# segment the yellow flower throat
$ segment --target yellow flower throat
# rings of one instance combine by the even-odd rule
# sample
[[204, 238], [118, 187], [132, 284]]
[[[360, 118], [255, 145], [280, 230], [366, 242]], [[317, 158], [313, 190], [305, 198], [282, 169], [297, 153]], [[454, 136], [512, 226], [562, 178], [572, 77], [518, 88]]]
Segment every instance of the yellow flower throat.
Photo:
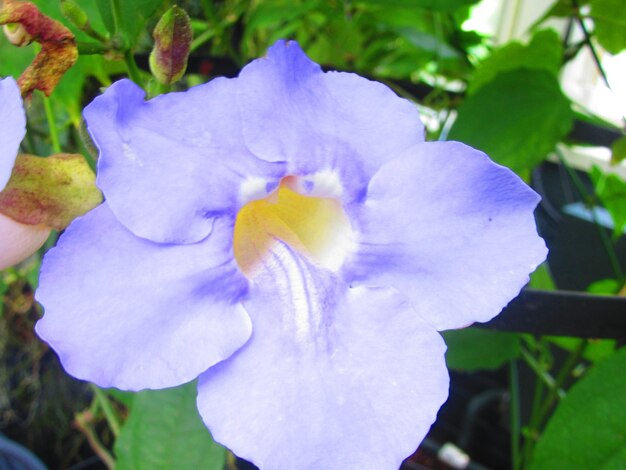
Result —
[[256, 269], [262, 266], [263, 260], [268, 256], [277, 241], [281, 241], [322, 266], [331, 267], [336, 264], [336, 247], [342, 244], [342, 240], [349, 231], [350, 223], [339, 201], [333, 198], [303, 196], [288, 187], [294, 178], [288, 177], [282, 180], [278, 188], [266, 197], [262, 199], [251, 201], [241, 208], [236, 219], [234, 231], [234, 256], [240, 268], [247, 276], [252, 277]]

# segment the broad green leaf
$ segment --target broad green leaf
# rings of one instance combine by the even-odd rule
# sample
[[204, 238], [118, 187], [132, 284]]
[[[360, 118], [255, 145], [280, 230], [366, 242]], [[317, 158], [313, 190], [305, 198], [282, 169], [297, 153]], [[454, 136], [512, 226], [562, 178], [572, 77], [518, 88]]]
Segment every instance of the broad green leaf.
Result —
[[[66, 72], [51, 96], [51, 99], [57, 122], [60, 122], [59, 117], [66, 115], [74, 126], [78, 126], [81, 120], [83, 104], [81, 101], [83, 94], [83, 87], [88, 76], [96, 76], [100, 82], [109, 82], [108, 76], [104, 69], [104, 58], [100, 55], [88, 55], [79, 57], [75, 65]], [[60, 127], [62, 127], [62, 121]]]
[[561, 401], [538, 442], [530, 466], [530, 470], [557, 469], [579, 469], [612, 470], [623, 469], [626, 456], [626, 348], [622, 348], [616, 354], [592, 366], [587, 375], [572, 387], [565, 398]]
[[552, 74], [542, 70], [517, 69], [499, 74], [491, 81], [482, 87], [459, 107], [458, 116], [449, 134], [449, 140], [458, 140], [484, 151], [495, 161], [518, 172], [532, 168], [543, 160], [546, 156], [568, 132], [572, 125], [573, 117], [569, 102], [562, 92], [557, 79]]
[[201, 420], [196, 407], [196, 386], [195, 382], [180, 387], [155, 391], [150, 390], [137, 393], [134, 398], [129, 416], [122, 429], [114, 448], [117, 459], [117, 470], [168, 470], [176, 468], [187, 469], [223, 470], [227, 451], [215, 442]]
[[496, 369], [519, 355], [519, 337], [515, 334], [475, 328], [464, 328], [466, 329], [444, 331], [442, 334], [448, 347], [446, 354], [446, 361], [449, 368], [458, 370], [471, 371], [479, 369]]
[[591, 5], [591, 15], [594, 20], [595, 28], [595, 35], [598, 41], [609, 53], [616, 54], [626, 48], [626, 6], [623, 0], [592, 0]]
[[613, 235], [617, 237], [621, 236], [626, 225], [626, 182], [615, 174], [605, 174], [595, 165], [591, 172], [591, 176], [596, 194], [604, 206], [610, 214], [614, 225]]
[[561, 348], [567, 351], [572, 352], [579, 348], [583, 341], [589, 341], [582, 355], [583, 358], [589, 361], [594, 362], [607, 358], [613, 354], [616, 346], [616, 341], [611, 339], [593, 339], [589, 340], [569, 337], [545, 336], [544, 338]]
[[529, 287], [535, 289], [545, 290], [549, 291], [557, 289], [556, 288], [554, 281], [547, 262], [543, 262], [530, 276]]
[[473, 93], [500, 73], [520, 68], [547, 70], [556, 76], [560, 69], [563, 51], [560, 38], [555, 30], [547, 29], [536, 32], [527, 46], [517, 41], [508, 44], [500, 49], [496, 49], [494, 53], [478, 65], [468, 86], [468, 93]]
[[593, 282], [586, 289], [587, 292], [598, 295], [614, 295], [618, 293], [622, 286], [621, 282], [615, 279], [604, 279]]
[[528, 29], [532, 30], [550, 18], [553, 17], [563, 18], [572, 16], [574, 10], [570, 0], [556, 0], [553, 4], [551, 8], [545, 12], [546, 13], [533, 23], [533, 25]]
[[443, 59], [451, 59], [460, 57], [460, 52], [444, 42], [440, 40], [434, 35], [422, 32], [414, 28], [410, 28], [397, 28], [395, 31], [398, 35], [406, 39], [410, 44], [419, 49], [430, 52], [433, 57], [437, 56]]
[[289, 0], [268, 0], [256, 4], [251, 10], [247, 18], [244, 40], [248, 41], [255, 31], [259, 29], [270, 28], [275, 28], [284, 23], [296, 21], [315, 7], [314, 2], [304, 2]]
[[[366, 63], [365, 70], [374, 70], [377, 75], [405, 78], [417, 72], [430, 62], [436, 63], [438, 73], [449, 73], [450, 77], [465, 76], [469, 64], [461, 50], [464, 34], [453, 35], [449, 32], [457, 28], [449, 15], [443, 15], [427, 10], [389, 7], [365, 11], [360, 18], [365, 31], [373, 30], [377, 39], [385, 38], [384, 47], [376, 57]], [[367, 54], [372, 52], [367, 50], [372, 43], [365, 34], [361, 42]], [[362, 56], [358, 61], [363, 64]]]
[[615, 141], [612, 145], [612, 149], [611, 164], [617, 164], [625, 160], [626, 160], [626, 136], [623, 136]]
[[462, 7], [472, 6], [481, 0], [358, 0], [354, 3], [368, 5], [384, 6], [391, 8], [397, 7], [404, 8], [418, 8], [436, 11], [453, 11]]
[[382, 56], [381, 59], [374, 64], [372, 64], [375, 75], [379, 77], [386, 77], [400, 79], [404, 79], [422, 68], [431, 61], [432, 56], [429, 52], [417, 49], [407, 44], [402, 44], [397, 48]]
[[338, 16], [331, 19], [325, 27], [327, 34], [318, 36], [307, 50], [307, 52], [314, 61], [324, 64], [331, 64], [336, 67], [341, 68], [348, 68], [361, 54], [362, 35], [354, 21], [347, 20], [342, 16]]
[[11, 76], [17, 80], [23, 71], [27, 68], [34, 58], [35, 56], [34, 46], [26, 47], [18, 47], [12, 44], [2, 35], [0, 35], [0, 77], [4, 77]]
[[[144, 29], [148, 21], [166, 2], [166, 0], [120, 0], [121, 14], [119, 27], [120, 29], [119, 33], [129, 46], [134, 48], [140, 35]], [[111, 6], [112, 2], [109, 0], [95, 0], [98, 7], [104, 23], [111, 35], [114, 35], [116, 26]]]

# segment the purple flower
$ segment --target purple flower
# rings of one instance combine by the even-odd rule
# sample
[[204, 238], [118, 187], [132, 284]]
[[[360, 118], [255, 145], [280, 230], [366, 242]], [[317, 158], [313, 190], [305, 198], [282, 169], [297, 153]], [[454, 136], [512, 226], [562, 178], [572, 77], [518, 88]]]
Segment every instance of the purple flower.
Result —
[[217, 79], [183, 93], [163, 95], [146, 102], [143, 91], [129, 81], [118, 81], [84, 110], [88, 128], [100, 152], [97, 182], [107, 201], [72, 224], [44, 260], [37, 298], [45, 306], [45, 314], [36, 331], [55, 348], [69, 374], [102, 385], [134, 390], [175, 386], [198, 378], [198, 409], [217, 441], [265, 469], [394, 468], [419, 445], [447, 396], [448, 379], [444, 358], [445, 345], [436, 330], [461, 327], [494, 317], [528, 280], [528, 274], [546, 257], [544, 242], [537, 236], [533, 215], [539, 197], [509, 170], [493, 163], [483, 153], [456, 142], [426, 142], [416, 108], [384, 86], [349, 73], [323, 72], [293, 43], [278, 42], [264, 57], [245, 67], [237, 79]]
[[19, 149], [19, 146], [25, 134], [25, 126], [26, 122], [19, 87], [13, 78], [9, 77], [10, 78], [0, 79], [0, 192], [4, 189], [10, 178], [12, 169]]

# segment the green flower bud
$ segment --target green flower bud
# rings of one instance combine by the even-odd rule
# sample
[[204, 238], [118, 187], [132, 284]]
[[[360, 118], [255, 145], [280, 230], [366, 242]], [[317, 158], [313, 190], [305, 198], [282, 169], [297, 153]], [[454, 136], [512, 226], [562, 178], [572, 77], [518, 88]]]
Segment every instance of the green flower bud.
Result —
[[152, 73], [159, 82], [165, 85], [169, 85], [179, 80], [185, 72], [192, 39], [191, 21], [186, 12], [178, 6], [172, 6], [160, 19], [153, 32], [155, 43], [150, 56], [150, 68]]
[[82, 30], [89, 28], [89, 21], [87, 15], [74, 0], [61, 0], [61, 10], [64, 16], [75, 25]]

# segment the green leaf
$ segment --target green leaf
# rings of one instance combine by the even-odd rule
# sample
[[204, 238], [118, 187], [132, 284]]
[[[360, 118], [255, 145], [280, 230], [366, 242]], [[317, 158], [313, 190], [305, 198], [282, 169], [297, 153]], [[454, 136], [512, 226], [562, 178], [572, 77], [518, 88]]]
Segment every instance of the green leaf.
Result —
[[0, 77], [4, 77], [11, 76], [16, 79], [19, 78], [20, 74], [26, 69], [35, 57], [34, 51], [29, 47], [18, 47], [12, 44], [3, 37], [0, 36]]
[[530, 276], [529, 288], [551, 291], [556, 289], [554, 281], [547, 262], [543, 262]]
[[530, 466], [530, 470], [557, 469], [589, 469], [602, 470], [623, 469], [626, 461], [626, 372], [626, 348], [622, 348], [614, 355], [595, 364], [589, 371], [587, 375], [572, 387], [565, 398], [561, 401], [538, 443]]
[[543, 160], [546, 156], [568, 132], [572, 125], [573, 117], [569, 101], [562, 92], [556, 76], [541, 70], [518, 69], [513, 71], [501, 73], [471, 96], [459, 107], [457, 118], [449, 134], [449, 139], [463, 142], [486, 152], [493, 160], [518, 172], [532, 168]]
[[536, 32], [527, 46], [515, 41], [497, 50], [477, 67], [468, 86], [468, 93], [472, 94], [500, 73], [520, 68], [545, 70], [556, 76], [560, 69], [563, 52], [560, 37], [552, 28]]
[[625, 160], [626, 160], [626, 136], [623, 136], [615, 141], [612, 145], [612, 149], [611, 164], [618, 164]]
[[320, 35], [314, 40], [308, 49], [307, 52], [314, 61], [324, 64], [331, 64], [339, 68], [349, 68], [351, 63], [357, 58], [361, 56], [361, 48], [362, 38], [361, 33], [354, 21], [348, 21], [342, 16], [331, 17], [330, 21], [325, 25], [326, 34]]
[[616, 237], [621, 236], [626, 225], [626, 182], [615, 174], [605, 174], [596, 166], [594, 166], [590, 175], [594, 185], [595, 193], [609, 213], [613, 221], [614, 225], [613, 235]]
[[622, 286], [622, 284], [619, 280], [609, 278], [596, 281], [589, 285], [586, 289], [587, 292], [598, 295], [614, 295], [618, 293]]
[[117, 459], [117, 470], [167, 470], [175, 468], [187, 469], [198, 468], [205, 470], [223, 470], [227, 451], [215, 442], [201, 420], [196, 407], [196, 386], [195, 382], [180, 387], [155, 391], [149, 390], [140, 392], [135, 395], [129, 416], [122, 429], [114, 448]]
[[83, 87], [88, 76], [96, 76], [101, 80], [108, 80], [107, 74], [104, 70], [104, 57], [100, 55], [86, 55], [79, 57], [75, 65], [66, 72], [61, 79], [50, 98], [55, 112], [55, 116], [59, 127], [62, 128], [65, 124], [61, 119], [67, 117], [75, 127], [81, 122], [83, 103], [80, 102], [83, 95]]
[[469, 371], [480, 369], [496, 369], [519, 355], [519, 337], [514, 334], [475, 328], [464, 328], [466, 329], [444, 331], [442, 334], [448, 347], [446, 354], [446, 361], [449, 368], [458, 370]]
[[596, 362], [611, 356], [614, 352], [616, 345], [616, 340], [606, 339], [591, 339], [591, 340], [568, 337], [546, 336], [544, 338], [561, 348], [567, 351], [572, 352], [578, 349], [583, 341], [588, 341], [588, 344], [585, 349], [582, 356], [585, 359], [592, 362]]
[[479, 2], [481, 0], [358, 0], [354, 3], [360, 4], [382, 6], [392, 8], [418, 8], [436, 11], [453, 11], [463, 7], [471, 6]]
[[626, 6], [623, 0], [593, 0], [591, 3], [591, 16], [594, 20], [595, 28], [595, 35], [599, 43], [610, 53], [615, 54], [626, 48]]
[[[126, 44], [132, 48], [135, 46], [140, 35], [144, 31], [147, 21], [167, 2], [164, 0], [119, 0], [121, 15], [119, 27], [121, 36], [125, 39]], [[111, 6], [111, 0], [95, 0], [99, 9], [103, 21], [112, 36], [115, 34], [115, 23]]]
[[552, 17], [565, 18], [572, 16], [574, 10], [570, 0], [556, 0], [553, 4], [551, 8], [544, 13], [544, 15], [534, 22], [532, 26], [528, 29], [532, 30], [544, 22], [548, 19]]
[[246, 29], [244, 39], [248, 40], [257, 29], [274, 28], [284, 23], [296, 21], [314, 8], [315, 4], [311, 2], [295, 2], [292, 0], [269, 0], [257, 3], [250, 12], [246, 21]]
[[451, 59], [460, 57], [460, 52], [455, 49], [446, 43], [440, 40], [434, 35], [428, 34], [413, 28], [405, 27], [407, 28], [397, 28], [395, 31], [399, 36], [405, 38], [410, 44], [419, 49], [430, 52], [433, 57], [439, 56], [442, 59]]

